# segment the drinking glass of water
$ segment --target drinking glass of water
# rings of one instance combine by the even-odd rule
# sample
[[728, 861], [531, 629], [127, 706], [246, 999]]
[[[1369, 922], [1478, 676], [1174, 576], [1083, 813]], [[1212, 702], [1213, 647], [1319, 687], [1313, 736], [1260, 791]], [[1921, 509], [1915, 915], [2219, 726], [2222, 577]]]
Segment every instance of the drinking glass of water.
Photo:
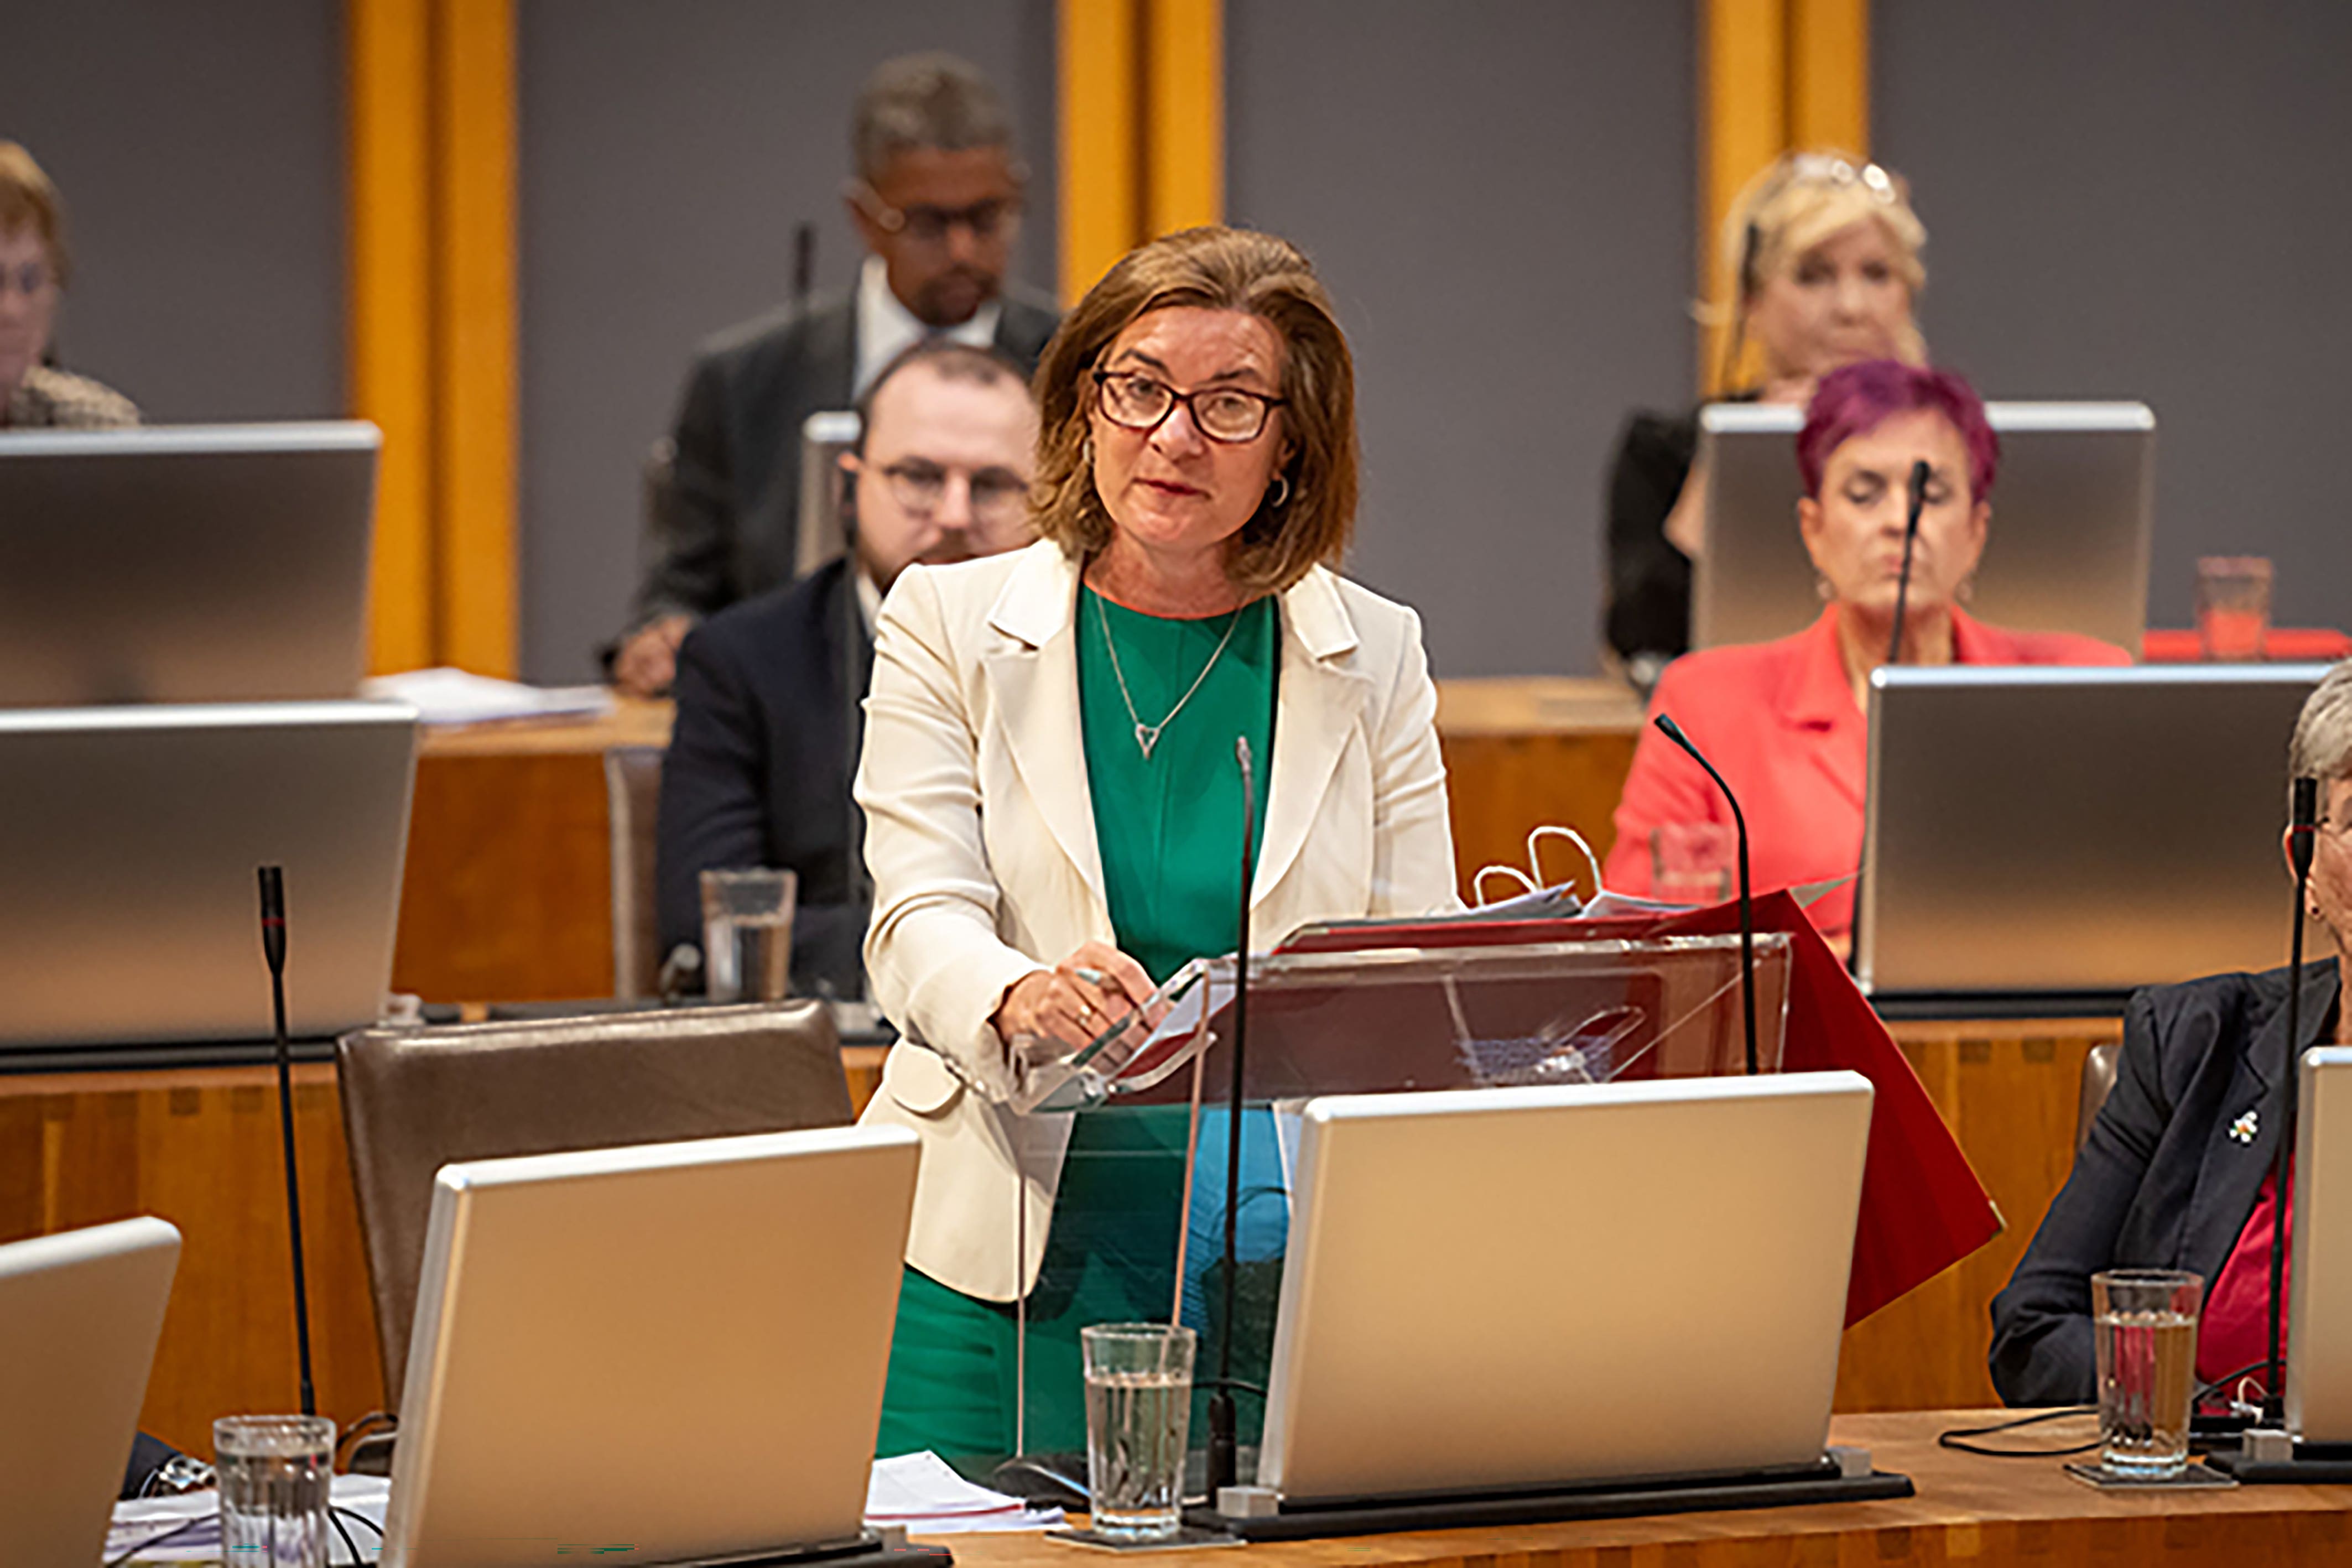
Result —
[[1091, 1522], [1094, 1532], [1116, 1541], [1171, 1540], [1179, 1532], [1195, 1346], [1194, 1331], [1176, 1324], [1112, 1323], [1081, 1328], [1081, 1343], [1086, 1379]]
[[2187, 1466], [2199, 1316], [2204, 1281], [2192, 1271], [2124, 1269], [2096, 1273], [2092, 1279], [2103, 1468], [2113, 1473], [2158, 1480], [2180, 1474]]
[[789, 994], [792, 936], [798, 878], [791, 869], [708, 869], [699, 873], [704, 927], [704, 969], [708, 997], [713, 1002], [781, 1001]]
[[2262, 557], [2201, 557], [2197, 563], [2195, 617], [2202, 658], [2214, 662], [2253, 662], [2263, 660], [2270, 625], [2273, 576], [2273, 561]]
[[257, 1416], [224, 1417], [214, 1422], [214, 1434], [224, 1562], [257, 1568], [325, 1568], [328, 1559], [330, 1492], [335, 1427], [323, 1416]]

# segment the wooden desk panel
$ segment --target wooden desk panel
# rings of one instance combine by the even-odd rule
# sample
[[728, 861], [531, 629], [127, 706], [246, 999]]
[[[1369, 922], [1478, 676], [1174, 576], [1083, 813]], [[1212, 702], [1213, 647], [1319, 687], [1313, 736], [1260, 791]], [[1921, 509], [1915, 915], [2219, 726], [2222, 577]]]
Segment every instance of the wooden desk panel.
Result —
[[[2054, 1458], [1995, 1459], [1939, 1449], [1934, 1435], [1955, 1425], [1980, 1424], [1994, 1412], [1943, 1410], [1896, 1415], [1840, 1416], [1832, 1423], [1831, 1441], [1867, 1447], [1879, 1469], [1911, 1476], [1916, 1497], [1876, 1502], [1362, 1537], [1248, 1547], [1251, 1568], [1874, 1568], [1886, 1563], [1993, 1565], [2021, 1563], [2049, 1568], [2092, 1564], [2265, 1568], [2352, 1560], [2352, 1487], [2263, 1487], [2155, 1495], [2100, 1492], [2066, 1478]], [[1033, 1533], [946, 1537], [967, 1568], [1086, 1561]], [[1233, 1568], [1230, 1548], [1155, 1552], [1153, 1563]], [[2036, 1444], [2095, 1436], [2086, 1421], [2039, 1428]]]
[[[247, 1067], [0, 1077], [0, 1241], [151, 1214], [180, 1228], [184, 1244], [140, 1424], [180, 1448], [209, 1456], [211, 1421], [221, 1414], [291, 1412], [299, 1409], [290, 1265], [274, 1068]], [[372, 1307], [331, 1064], [308, 1063], [295, 1067], [296, 1135], [306, 1245], [315, 1385], [320, 1412], [346, 1424], [383, 1404]]]
[[2006, 1229], [1979, 1251], [1847, 1332], [1843, 1346], [1836, 1406], [1841, 1411], [1882, 1411], [1997, 1404], [1985, 1360], [1990, 1343], [1990, 1308], [2073, 1166], [2082, 1063], [2091, 1046], [2121, 1039], [2120, 1019], [2089, 1019], [1898, 1023], [1892, 1031], [2007, 1222]]

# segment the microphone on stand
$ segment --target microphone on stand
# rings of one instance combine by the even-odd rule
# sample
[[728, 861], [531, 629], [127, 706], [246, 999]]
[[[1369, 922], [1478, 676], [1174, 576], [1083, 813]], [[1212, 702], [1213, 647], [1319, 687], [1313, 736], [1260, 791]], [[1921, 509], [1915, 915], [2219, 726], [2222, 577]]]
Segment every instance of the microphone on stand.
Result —
[[1746, 1071], [1751, 1076], [1759, 1072], [1754, 975], [1754, 936], [1748, 835], [1739, 803], [1722, 776], [1669, 715], [1661, 712], [1653, 719], [1655, 727], [1700, 765], [1718, 787], [1734, 812], [1738, 847], [1738, 905], [1741, 947], [1741, 974]]
[[805, 313], [813, 282], [814, 248], [816, 234], [815, 225], [803, 220], [795, 228], [792, 300], [796, 313]]
[[1922, 459], [1914, 462], [1908, 477], [1906, 522], [1891, 639], [1885, 664], [1902, 664], [1902, 639], [1908, 589], [1912, 574], [1914, 549], [1925, 501], [1925, 489], [1932, 472], [1928, 461]]
[[1218, 1375], [1206, 1404], [1210, 1430], [1207, 1450], [1207, 1489], [1213, 1508], [1222, 1490], [1236, 1483], [1238, 1458], [1237, 1422], [1234, 1396], [1233, 1349], [1236, 1334], [1237, 1270], [1237, 1215], [1240, 1176], [1241, 1125], [1244, 1098], [1251, 889], [1254, 879], [1255, 785], [1252, 749], [1245, 736], [1237, 736], [1234, 749], [1242, 781], [1244, 811], [1241, 839], [1241, 881], [1228, 1096], [1227, 1148], [1223, 1246], [1223, 1314], [1219, 1341]]
[[286, 944], [282, 867], [266, 864], [257, 869], [263, 947], [271, 976], [275, 1024], [276, 1062], [280, 1102], [282, 1144], [292, 1265], [301, 1414], [317, 1415], [312, 1373], [290, 1082], [290, 1057], [284, 983]]
[[2317, 779], [2306, 777], [2293, 779], [2289, 846], [2296, 886], [2292, 929], [2289, 987], [2286, 999], [2287, 1065], [2283, 1089], [2284, 1113], [2279, 1124], [2273, 1172], [2273, 1227], [2269, 1264], [2268, 1334], [2268, 1375], [2263, 1407], [2263, 1423], [2284, 1428], [2285, 1418], [2284, 1391], [2286, 1366], [2283, 1351], [2283, 1291], [2290, 1155], [2295, 1138], [2299, 1034], [2304, 959], [2305, 907], [2315, 832]]

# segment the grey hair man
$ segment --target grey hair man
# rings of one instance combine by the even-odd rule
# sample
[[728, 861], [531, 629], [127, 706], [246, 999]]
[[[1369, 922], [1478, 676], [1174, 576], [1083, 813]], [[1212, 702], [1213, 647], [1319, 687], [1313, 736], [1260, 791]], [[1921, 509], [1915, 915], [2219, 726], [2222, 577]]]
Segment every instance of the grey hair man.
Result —
[[1005, 103], [976, 68], [948, 54], [922, 53], [885, 61], [860, 91], [850, 131], [855, 173], [844, 189], [849, 215], [867, 253], [854, 290], [814, 298], [728, 330], [704, 346], [690, 373], [674, 429], [668, 477], [648, 488], [646, 572], [612, 664], [614, 683], [632, 694], [655, 695], [669, 686], [678, 644], [697, 619], [792, 579], [798, 522], [801, 426], [811, 413], [848, 409], [885, 365], [919, 340], [939, 336], [1002, 352], [1031, 370], [1059, 320], [1051, 301], [1005, 280], [1018, 233], [1024, 178]]

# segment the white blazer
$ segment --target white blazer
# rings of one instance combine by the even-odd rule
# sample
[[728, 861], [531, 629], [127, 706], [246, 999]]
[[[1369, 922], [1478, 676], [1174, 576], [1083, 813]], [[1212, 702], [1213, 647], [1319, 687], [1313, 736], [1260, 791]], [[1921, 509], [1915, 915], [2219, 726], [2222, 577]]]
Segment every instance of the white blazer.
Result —
[[[1077, 680], [1077, 570], [1050, 540], [1020, 551], [941, 568], [908, 567], [879, 614], [856, 799], [866, 815], [865, 845], [876, 898], [865, 951], [875, 998], [902, 1031], [863, 1121], [911, 1127], [923, 1144], [907, 1260], [926, 1275], [974, 1298], [1011, 1301], [1033, 1286], [1045, 1250], [1071, 1117], [1012, 1113], [1006, 1050], [990, 1021], [1009, 986], [1092, 939], [1114, 943], [1084, 752]], [[1252, 890], [1252, 930], [1268, 945], [1311, 920], [1452, 908], [1457, 896], [1433, 687], [1414, 612], [1318, 567], [1282, 596], [1278, 699], [1261, 849]]]

